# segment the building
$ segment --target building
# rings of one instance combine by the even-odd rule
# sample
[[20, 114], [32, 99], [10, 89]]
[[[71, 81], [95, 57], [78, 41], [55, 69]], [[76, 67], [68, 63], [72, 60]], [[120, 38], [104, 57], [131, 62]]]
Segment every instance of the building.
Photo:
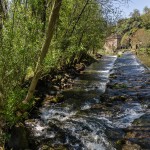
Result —
[[112, 53], [121, 48], [121, 36], [120, 36], [116, 34], [113, 34], [107, 38], [106, 39], [105, 43], [104, 48], [107, 53]]

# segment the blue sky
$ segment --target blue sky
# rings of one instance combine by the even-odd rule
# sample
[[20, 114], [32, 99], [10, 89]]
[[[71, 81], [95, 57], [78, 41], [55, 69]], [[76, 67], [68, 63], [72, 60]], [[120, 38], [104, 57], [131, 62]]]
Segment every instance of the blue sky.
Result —
[[122, 5], [120, 9], [124, 10], [123, 11], [123, 17], [129, 17], [130, 12], [131, 12], [135, 9], [141, 10], [139, 11], [142, 13], [144, 7], [147, 6], [150, 8], [150, 0], [129, 0], [130, 2], [128, 4], [124, 5]]

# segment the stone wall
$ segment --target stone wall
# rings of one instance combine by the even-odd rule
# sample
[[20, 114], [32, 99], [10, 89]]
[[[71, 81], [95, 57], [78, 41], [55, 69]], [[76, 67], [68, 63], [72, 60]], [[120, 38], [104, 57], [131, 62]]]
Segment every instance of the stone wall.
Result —
[[108, 53], [112, 53], [121, 48], [121, 37], [118, 35], [112, 35], [110, 36], [106, 39], [106, 41], [104, 47], [104, 48], [107, 54]]

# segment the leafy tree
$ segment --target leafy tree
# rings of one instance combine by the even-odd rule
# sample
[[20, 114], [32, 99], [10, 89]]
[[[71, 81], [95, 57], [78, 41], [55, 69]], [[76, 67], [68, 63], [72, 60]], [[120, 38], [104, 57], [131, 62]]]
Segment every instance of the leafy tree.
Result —
[[149, 9], [146, 5], [143, 10], [144, 13], [146, 14], [150, 13], [150, 7]]
[[[116, 12], [116, 9], [113, 10], [113, 4], [117, 0], [85, 0], [87, 1], [79, 0], [63, 0], [60, 11], [59, 16], [55, 14], [52, 18], [54, 24], [50, 24], [55, 28], [50, 28], [48, 21], [49, 17], [53, 11], [54, 2], [57, 2], [59, 7], [61, 0], [14, 0], [10, 1], [0, 0], [0, 13], [2, 17], [0, 24], [2, 28], [1, 27], [0, 68], [0, 104], [3, 108], [6, 120], [12, 125], [16, 122], [17, 115], [16, 112], [22, 101], [26, 96], [25, 102], [29, 102], [32, 96], [38, 80], [42, 75], [51, 72], [51, 70], [63, 68], [71, 67], [78, 63], [89, 54], [92, 54], [102, 48], [107, 32], [107, 27], [110, 26], [109, 17], [113, 17], [108, 15], [108, 13]], [[31, 82], [30, 87], [24, 85]], [[48, 34], [45, 36], [45, 31]], [[27, 90], [28, 92], [26, 97]], [[109, 9], [109, 11], [105, 11]], [[107, 13], [107, 15], [103, 15]]]
[[143, 24], [143, 25], [146, 29], [150, 29], [150, 9], [147, 7], [144, 8], [145, 15], [144, 13], [141, 17]]
[[135, 19], [139, 18], [140, 16], [140, 11], [138, 9], [134, 9], [132, 13], [130, 13], [130, 16]]
[[38, 81], [40, 77], [42, 72], [42, 68], [43, 62], [45, 58], [49, 48], [53, 35], [56, 24], [56, 22], [59, 16], [59, 13], [61, 5], [62, 0], [55, 0], [53, 6], [49, 21], [48, 28], [46, 35], [46, 38], [41, 50], [41, 53], [38, 59], [38, 60], [34, 74], [32, 81], [30, 86], [26, 97], [24, 101], [24, 103], [26, 103], [31, 100], [31, 99], [33, 95]]

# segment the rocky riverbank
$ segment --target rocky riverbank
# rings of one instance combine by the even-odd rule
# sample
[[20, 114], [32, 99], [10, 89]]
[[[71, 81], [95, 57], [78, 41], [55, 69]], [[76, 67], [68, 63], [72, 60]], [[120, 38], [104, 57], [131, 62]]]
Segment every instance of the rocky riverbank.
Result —
[[[81, 62], [74, 65], [75, 66], [67, 67], [62, 67], [62, 68], [49, 73], [50, 74], [47, 74], [40, 79], [37, 86], [35, 94], [35, 103], [34, 107], [31, 108], [26, 119], [31, 117], [29, 116], [32, 116], [37, 115], [39, 107], [41, 106], [45, 106], [51, 104], [59, 103], [64, 101], [64, 97], [62, 93], [63, 90], [66, 89], [71, 89], [74, 83], [74, 79], [78, 76], [80, 75], [80, 74], [86, 67], [102, 58], [102, 55], [97, 53], [96, 55], [92, 57], [87, 55]], [[18, 148], [24, 149], [28, 148], [28, 142], [29, 142], [27, 138], [28, 132], [25, 127], [23, 122], [23, 120], [21, 124], [20, 122], [15, 125], [10, 128], [12, 129], [7, 129], [10, 135], [10, 137], [7, 143], [6, 144], [6, 148], [11, 149], [9, 148], [14, 148], [15, 150], [20, 149]], [[20, 116], [19, 117], [24, 114], [26, 113], [28, 113], [23, 110], [18, 110], [16, 114]], [[26, 83], [22, 86], [28, 86], [28, 83]], [[22, 143], [21, 145], [19, 144]]]
[[[25, 122], [25, 126], [28, 132], [27, 138], [21, 140], [26, 143], [27, 139], [29, 140], [26, 148], [30, 149], [39, 150], [39, 149], [46, 150], [53, 149], [51, 150], [62, 149], [60, 150], [80, 149], [93, 150], [91, 149], [102, 150], [115, 150], [113, 149], [122, 150], [148, 150], [149, 144], [149, 106], [150, 92], [149, 94], [150, 86], [150, 71], [143, 65], [142, 65], [135, 55], [130, 52], [126, 52], [119, 57], [115, 56], [105, 56], [100, 60], [94, 63], [81, 73], [74, 82], [72, 88], [61, 91], [63, 92], [58, 92], [63, 100], [59, 103], [51, 102], [51, 100], [47, 99], [42, 103], [40, 107], [37, 107]], [[10, 141], [19, 141], [16, 145], [20, 147], [19, 142], [21, 138], [15, 139], [18, 135]], [[57, 93], [56, 95], [53, 97], [57, 97]]]

